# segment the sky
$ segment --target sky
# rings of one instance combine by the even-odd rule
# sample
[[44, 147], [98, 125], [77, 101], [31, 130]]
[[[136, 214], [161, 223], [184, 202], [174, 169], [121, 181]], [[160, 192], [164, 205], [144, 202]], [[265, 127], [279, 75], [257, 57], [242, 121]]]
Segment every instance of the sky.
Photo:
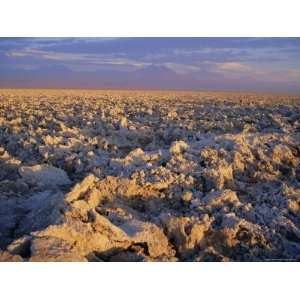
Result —
[[148, 38], [88, 38], [0, 38], [0, 87], [39, 88], [104, 88], [203, 90], [224, 90], [280, 92], [300, 92], [300, 38]]

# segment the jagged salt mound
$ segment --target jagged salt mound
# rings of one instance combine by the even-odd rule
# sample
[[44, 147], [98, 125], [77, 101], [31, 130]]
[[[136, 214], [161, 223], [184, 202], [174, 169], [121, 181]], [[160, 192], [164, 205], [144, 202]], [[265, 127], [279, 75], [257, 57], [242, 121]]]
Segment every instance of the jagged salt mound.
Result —
[[68, 176], [64, 170], [45, 164], [41, 164], [43, 165], [27, 166], [20, 167], [19, 172], [22, 177], [27, 183], [34, 184], [42, 186], [56, 186], [67, 185], [71, 183], [71, 182]]

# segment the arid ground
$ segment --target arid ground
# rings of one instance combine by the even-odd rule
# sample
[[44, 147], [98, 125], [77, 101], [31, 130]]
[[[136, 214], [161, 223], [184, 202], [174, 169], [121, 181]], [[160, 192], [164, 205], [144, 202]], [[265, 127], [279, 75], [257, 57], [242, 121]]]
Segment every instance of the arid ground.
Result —
[[0, 90], [0, 261], [241, 261], [300, 260], [300, 95], [243, 93], [68, 90]]

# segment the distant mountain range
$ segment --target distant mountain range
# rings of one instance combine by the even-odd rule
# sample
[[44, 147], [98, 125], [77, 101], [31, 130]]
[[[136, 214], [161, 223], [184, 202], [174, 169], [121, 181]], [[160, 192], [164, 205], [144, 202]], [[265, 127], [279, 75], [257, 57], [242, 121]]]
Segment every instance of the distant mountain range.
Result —
[[69, 87], [92, 88], [174, 88], [174, 86], [184, 87], [181, 83], [184, 78], [170, 69], [164, 66], [157, 66], [153, 65], [134, 71], [122, 71], [106, 70], [85, 72], [73, 71], [66, 67], [57, 65], [53, 65], [31, 70], [19, 69], [14, 70], [8, 69], [0, 71], [0, 86], [25, 87]]
[[[204, 89], [209, 90], [259, 90], [263, 91], [274, 90], [274, 86], [265, 82], [256, 82], [252, 77], [251, 81], [246, 78], [232, 79], [226, 79], [222, 76], [207, 72], [201, 72], [186, 74], [178, 74], [166, 66], [158, 65], [151, 65], [135, 71], [108, 70], [86, 71], [74, 71], [64, 66], [54, 64], [41, 67], [37, 69], [15, 69], [0, 67], [0, 87], [5, 88], [95, 88], [112, 89], [116, 88], [123, 89], [151, 89], [200, 90]], [[278, 92], [283, 88], [278, 84]], [[293, 85], [289, 90], [293, 92]]]

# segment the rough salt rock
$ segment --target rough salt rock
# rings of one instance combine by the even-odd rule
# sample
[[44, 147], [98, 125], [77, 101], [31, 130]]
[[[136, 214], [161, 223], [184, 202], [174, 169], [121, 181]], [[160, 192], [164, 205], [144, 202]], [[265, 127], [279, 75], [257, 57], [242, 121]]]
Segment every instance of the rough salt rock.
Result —
[[20, 167], [19, 172], [22, 177], [27, 183], [34, 184], [42, 186], [50, 186], [50, 187], [63, 185], [67, 185], [71, 184], [71, 182], [68, 176], [64, 170], [51, 166], [52, 165], [42, 164], [44, 165], [26, 166]]
[[15, 234], [19, 236], [23, 234], [28, 234], [31, 232], [43, 229], [50, 225], [59, 223], [63, 217], [61, 211], [66, 207], [64, 199], [63, 193], [59, 191], [54, 193], [50, 191], [44, 191], [33, 195], [26, 199], [24, 199], [19, 208], [22, 211], [26, 212], [23, 217], [18, 220], [18, 226], [15, 230]]
[[131, 239], [135, 243], [146, 243], [148, 248], [149, 254], [152, 257], [158, 257], [162, 255], [169, 255], [173, 253], [169, 246], [168, 240], [161, 229], [160, 229], [154, 224], [143, 222], [136, 220], [132, 220], [122, 225], [121, 228]]
[[185, 191], [182, 195], [182, 200], [185, 202], [189, 202], [191, 201], [193, 197], [193, 193], [190, 191]]
[[300, 210], [300, 201], [298, 200], [299, 201], [295, 200], [289, 200], [288, 203], [288, 208], [291, 212], [295, 214], [299, 214]]
[[[6, 250], [4, 260], [77, 260], [116, 261], [191, 260], [262, 260], [273, 258], [299, 260], [300, 246], [299, 203], [300, 159], [299, 133], [300, 117], [299, 96], [286, 96], [240, 94], [182, 93], [115, 92], [47, 91], [4, 91], [0, 92], [0, 124], [3, 129], [0, 136], [0, 231], [0, 248]], [[62, 168], [76, 180], [83, 178], [82, 182], [70, 189], [70, 193], [55, 194], [52, 187], [43, 185], [41, 194], [36, 192], [42, 188], [19, 177], [18, 171], [21, 166], [46, 163]], [[173, 221], [161, 222], [164, 232], [158, 233], [161, 212], [166, 212]], [[203, 213], [210, 213], [209, 222], [201, 220]], [[182, 195], [184, 191], [192, 191], [193, 199]], [[176, 248], [176, 253], [168, 252], [169, 246]], [[85, 177], [92, 172], [97, 178]], [[182, 206], [181, 196], [188, 201]], [[38, 182], [42, 182], [42, 176], [38, 176]]]
[[217, 166], [213, 168], [206, 168], [203, 172], [204, 178], [205, 176], [206, 190], [208, 191], [212, 189], [222, 190], [224, 188], [225, 184], [230, 185], [233, 181], [233, 171], [232, 166], [223, 161], [221, 161], [218, 166]]
[[93, 252], [97, 252], [100, 256], [113, 251], [115, 249], [123, 249], [125, 250], [134, 245], [145, 245], [149, 256], [155, 258], [163, 256], [171, 257], [174, 256], [174, 252], [169, 246], [168, 240], [161, 230], [155, 225], [150, 223], [133, 220], [126, 223], [119, 227], [113, 224], [105, 217], [95, 213], [91, 223], [85, 223], [80, 221], [75, 218], [67, 218], [65, 222], [60, 225], [50, 226], [46, 229], [34, 234], [31, 241], [31, 261], [54, 261], [69, 260], [73, 261], [82, 260]]
[[22, 237], [15, 240], [10, 244], [8, 245], [7, 250], [10, 253], [14, 255], [18, 255], [22, 257], [29, 256], [31, 239], [32, 239], [31, 236], [27, 235], [23, 235]]
[[183, 258], [187, 257], [193, 254], [203, 243], [205, 237], [205, 233], [209, 230], [211, 222], [207, 214], [201, 221], [197, 220], [193, 220], [187, 217], [174, 217], [162, 215], [161, 220], [167, 233], [169, 239], [172, 240], [178, 252], [181, 256]]
[[221, 225], [224, 229], [225, 227], [229, 228], [232, 228], [236, 226], [236, 224], [238, 224], [240, 220], [236, 215], [235, 213], [228, 213], [224, 215], [222, 219], [222, 223]]
[[29, 190], [28, 185], [21, 179], [17, 179], [19, 180], [6, 180], [0, 181], [0, 193], [8, 193], [12, 191], [15, 193], [21, 194], [25, 194]]
[[126, 117], [122, 117], [120, 120], [119, 126], [121, 127], [119, 128], [127, 128], [128, 126], [128, 121]]
[[220, 229], [215, 231], [210, 234], [208, 241], [209, 245], [213, 246], [221, 252], [226, 253], [232, 258], [239, 260], [240, 254], [240, 247], [247, 249], [248, 261], [254, 257], [258, 261], [257, 252], [258, 250], [262, 251], [270, 250], [260, 226], [249, 222], [244, 219], [240, 219], [233, 214], [228, 214], [224, 216], [222, 224]]
[[218, 252], [213, 246], [209, 246], [202, 251], [200, 253], [195, 259], [196, 262], [227, 262], [231, 260], [227, 257]]
[[78, 199], [91, 188], [94, 184], [96, 180], [96, 177], [92, 174], [91, 174], [84, 178], [85, 179], [81, 182], [76, 184], [71, 191], [67, 194], [65, 199], [66, 199], [67, 202], [72, 202]]
[[80, 255], [72, 245], [65, 241], [57, 238], [51, 237], [42, 237], [34, 239], [31, 243], [30, 249], [31, 255], [29, 260], [32, 262], [71, 262], [88, 261], [84, 256]]
[[171, 153], [177, 155], [175, 154], [179, 154], [187, 150], [189, 147], [187, 143], [183, 141], [177, 141], [173, 142], [169, 150], [170, 150]]
[[47, 135], [48, 136], [43, 137], [43, 140], [45, 144], [47, 144], [52, 145], [61, 143], [63, 139], [63, 137], [59, 137]]
[[277, 145], [273, 148], [272, 159], [273, 161], [280, 164], [280, 163], [287, 164], [292, 164], [290, 165], [295, 166], [297, 165], [297, 161], [295, 157], [293, 155], [290, 149], [290, 148], [285, 145], [279, 144], [281, 145]]
[[206, 195], [202, 200], [205, 203], [209, 206], [214, 207], [220, 207], [227, 204], [227, 205], [230, 204], [234, 206], [236, 206], [240, 205], [240, 202], [236, 192], [226, 189], [228, 190], [218, 191], [212, 192]]
[[198, 198], [195, 198], [191, 200], [191, 204], [190, 207], [193, 208], [201, 207], [202, 203], [200, 198], [196, 197]]
[[[97, 214], [94, 214], [92, 222], [84, 222], [75, 215], [66, 217], [64, 223], [58, 225], [50, 226], [43, 230], [33, 234], [33, 244], [36, 239], [43, 238], [53, 238], [56, 240], [64, 241], [55, 245], [63, 251], [65, 248], [72, 244], [72, 251], [81, 257], [85, 257], [96, 250], [99, 253], [107, 251], [114, 248], [127, 248], [131, 243], [128, 239], [127, 235], [120, 229], [114, 225], [107, 219]], [[51, 254], [51, 243], [48, 248], [46, 242], [43, 251], [41, 251], [39, 256], [47, 257], [49, 252]]]
[[178, 117], [178, 115], [176, 111], [171, 111], [166, 115], [170, 118], [173, 119]]
[[137, 253], [130, 249], [131, 250], [120, 251], [120, 252], [116, 254], [111, 256], [109, 260], [111, 262], [144, 262], [151, 261], [148, 257], [141, 252], [142, 253], [137, 252]]
[[14, 255], [10, 253], [7, 251], [1, 251], [0, 249], [0, 262], [21, 262], [23, 261], [22, 257], [18, 255]]

